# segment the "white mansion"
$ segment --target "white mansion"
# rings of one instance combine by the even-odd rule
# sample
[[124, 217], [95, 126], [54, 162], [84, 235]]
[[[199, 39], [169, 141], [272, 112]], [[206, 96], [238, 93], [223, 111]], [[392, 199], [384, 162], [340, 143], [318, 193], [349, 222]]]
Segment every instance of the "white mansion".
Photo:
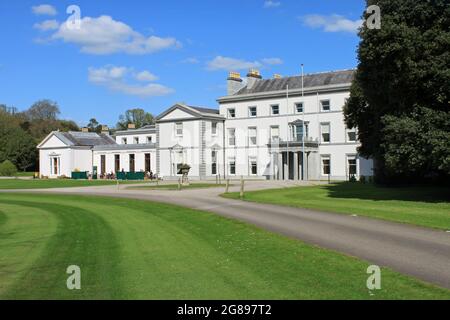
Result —
[[258, 70], [251, 70], [244, 82], [238, 73], [230, 73], [227, 83], [227, 95], [218, 99], [219, 109], [200, 108], [178, 103], [166, 110], [156, 118], [156, 124], [136, 129], [132, 126], [126, 131], [117, 131], [112, 138], [107, 131], [100, 134], [85, 132], [52, 132], [38, 146], [40, 154], [40, 175], [49, 177], [70, 176], [73, 171], [92, 171], [95, 166], [98, 173], [150, 171], [162, 179], [178, 179], [177, 168], [183, 162], [192, 166], [189, 175], [191, 179], [211, 179], [217, 176], [273, 179], [312, 180], [330, 179], [337, 180], [348, 179], [350, 175], [372, 175], [372, 161], [358, 156], [357, 151], [358, 142], [355, 129], [347, 130], [343, 118], [343, 108], [354, 73], [350, 70], [312, 74], [283, 78], [277, 75], [272, 79], [262, 79]]

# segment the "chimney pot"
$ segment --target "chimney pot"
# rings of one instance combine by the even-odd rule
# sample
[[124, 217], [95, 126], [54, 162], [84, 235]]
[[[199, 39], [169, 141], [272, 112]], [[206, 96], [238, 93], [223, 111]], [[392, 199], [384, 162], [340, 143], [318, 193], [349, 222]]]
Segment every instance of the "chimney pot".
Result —
[[227, 93], [229, 96], [233, 95], [239, 91], [242, 87], [242, 83], [243, 81], [240, 75], [240, 73], [236, 72], [230, 72], [228, 77], [227, 80]]
[[83, 127], [82, 129], [81, 127], [81, 132], [86, 132], [84, 133], [89, 132], [89, 129], [87, 127]]
[[273, 78], [276, 79], [280, 79], [283, 77], [279, 74], [274, 74]]
[[263, 78], [262, 77], [258, 69], [250, 69], [247, 75], [247, 88], [251, 90], [256, 83], [256, 82]]
[[128, 129], [135, 129], [135, 124], [133, 123], [129, 123], [128, 125]]

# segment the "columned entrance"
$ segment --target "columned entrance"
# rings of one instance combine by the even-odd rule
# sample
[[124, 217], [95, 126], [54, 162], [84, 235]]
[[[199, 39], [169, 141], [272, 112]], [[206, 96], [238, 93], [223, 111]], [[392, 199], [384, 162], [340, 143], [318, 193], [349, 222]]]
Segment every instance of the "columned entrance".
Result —
[[[273, 166], [273, 179], [278, 180], [306, 180], [306, 168], [307, 164], [306, 161], [303, 161], [303, 156], [302, 152], [296, 151], [286, 151], [282, 152], [274, 153], [272, 159], [276, 160]], [[307, 155], [305, 152], [305, 160], [307, 159]], [[305, 170], [302, 169], [305, 164]]]
[[[276, 180], [309, 180], [315, 178], [315, 167], [317, 163], [315, 155], [318, 151], [318, 143], [315, 141], [308, 141], [303, 144], [295, 141], [293, 142], [281, 142], [274, 144], [269, 144], [271, 156], [271, 179]], [[308, 176], [312, 173], [313, 171], [313, 176]]]

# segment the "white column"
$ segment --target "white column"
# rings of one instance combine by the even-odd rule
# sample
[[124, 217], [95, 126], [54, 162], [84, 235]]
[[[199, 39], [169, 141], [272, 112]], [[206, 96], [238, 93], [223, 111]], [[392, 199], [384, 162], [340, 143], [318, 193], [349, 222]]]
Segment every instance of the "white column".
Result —
[[294, 180], [298, 180], [299, 172], [299, 165], [298, 152], [294, 152], [293, 162], [294, 166]]
[[289, 152], [286, 152], [286, 162], [284, 164], [284, 180], [289, 180], [289, 165], [288, 167], [289, 159]]
[[278, 175], [277, 176], [278, 180], [282, 180], [283, 178], [283, 168], [282, 153], [280, 152], [279, 151], [278, 156], [277, 171]]

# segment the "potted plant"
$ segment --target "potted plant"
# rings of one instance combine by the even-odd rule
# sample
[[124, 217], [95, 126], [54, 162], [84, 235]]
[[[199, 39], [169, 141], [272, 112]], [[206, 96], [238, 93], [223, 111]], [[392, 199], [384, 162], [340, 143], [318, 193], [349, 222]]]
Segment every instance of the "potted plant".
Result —
[[183, 163], [178, 166], [178, 174], [181, 174], [182, 176], [182, 184], [188, 185], [189, 183], [188, 178], [188, 174], [190, 170], [190, 165]]

